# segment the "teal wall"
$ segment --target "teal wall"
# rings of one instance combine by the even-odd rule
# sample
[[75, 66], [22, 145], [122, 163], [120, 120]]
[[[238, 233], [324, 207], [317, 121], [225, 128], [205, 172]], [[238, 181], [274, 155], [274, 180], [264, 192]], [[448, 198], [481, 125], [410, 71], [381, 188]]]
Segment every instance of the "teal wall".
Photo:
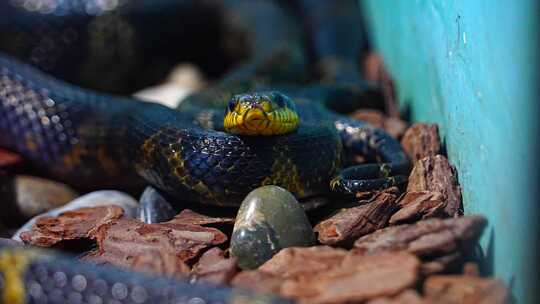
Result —
[[439, 0], [360, 0], [376, 47], [396, 81], [401, 108], [409, 108], [414, 121], [437, 122], [440, 126], [450, 161], [457, 167], [462, 188], [465, 213], [482, 213], [488, 217], [490, 225], [484, 234], [481, 244], [494, 273], [511, 285], [513, 293], [520, 303], [540, 303], [534, 280], [538, 269], [536, 247], [539, 209], [535, 191], [538, 186], [537, 162], [533, 156], [538, 155], [536, 140], [539, 136], [536, 120], [538, 99], [537, 90], [539, 62], [537, 56], [538, 34], [540, 12], [535, 0]]

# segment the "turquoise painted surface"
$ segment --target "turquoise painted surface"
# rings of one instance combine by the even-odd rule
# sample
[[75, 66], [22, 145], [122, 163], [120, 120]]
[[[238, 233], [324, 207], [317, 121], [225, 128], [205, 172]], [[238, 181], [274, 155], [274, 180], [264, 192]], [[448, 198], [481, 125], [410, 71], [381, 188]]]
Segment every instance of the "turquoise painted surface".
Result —
[[481, 213], [488, 217], [490, 224], [483, 237], [481, 244], [494, 273], [509, 283], [519, 303], [540, 303], [535, 279], [538, 268], [535, 264], [538, 256], [534, 244], [537, 239], [539, 209], [535, 191], [539, 184], [535, 155], [539, 155], [536, 142], [540, 134], [537, 126], [538, 80], [538, 34], [540, 13], [537, 1], [450, 0], [446, 1], [365, 0], [360, 1], [372, 32], [375, 45], [382, 55], [396, 81], [401, 107], [410, 109], [413, 120], [439, 123], [450, 161], [457, 167], [462, 188], [465, 212], [470, 214]]

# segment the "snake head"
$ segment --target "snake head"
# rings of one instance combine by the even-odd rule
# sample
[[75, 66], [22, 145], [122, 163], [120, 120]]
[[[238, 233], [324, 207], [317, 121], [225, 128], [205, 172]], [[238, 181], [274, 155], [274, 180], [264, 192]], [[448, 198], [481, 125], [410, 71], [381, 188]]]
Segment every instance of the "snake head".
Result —
[[225, 112], [224, 123], [225, 130], [230, 133], [244, 135], [277, 135], [289, 133], [293, 131], [298, 127], [300, 120], [293, 101], [288, 97], [281, 93], [273, 91], [272, 92], [254, 93], [246, 93], [233, 96], [229, 102]]

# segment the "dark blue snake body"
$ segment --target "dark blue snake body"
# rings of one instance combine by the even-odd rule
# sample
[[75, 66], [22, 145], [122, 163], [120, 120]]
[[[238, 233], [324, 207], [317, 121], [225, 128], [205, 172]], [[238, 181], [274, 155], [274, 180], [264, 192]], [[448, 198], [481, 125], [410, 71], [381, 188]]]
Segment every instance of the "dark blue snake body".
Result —
[[[331, 75], [320, 79], [323, 83], [309, 83], [310, 61], [303, 46], [304, 38], [295, 23], [270, 1], [226, 1], [217, 5], [228, 7], [254, 26], [248, 27], [247, 45], [252, 47], [247, 62], [233, 70], [215, 86], [191, 96], [176, 110], [157, 104], [101, 93], [65, 82], [58, 77], [96, 89], [125, 92], [123, 79], [132, 80], [146, 75], [147, 67], [160, 66], [157, 60], [144, 64], [145, 52], [161, 50], [167, 44], [159, 39], [145, 39], [152, 34], [141, 24], [158, 24], [170, 19], [160, 15], [159, 11], [175, 12], [193, 2], [160, 0], [151, 5], [139, 0], [128, 1], [111, 12], [97, 12], [94, 16], [76, 9], [81, 1], [65, 1], [74, 5], [50, 13], [28, 12], [5, 3], [0, 5], [7, 17], [0, 19], [0, 115], [0, 146], [16, 151], [49, 175], [73, 185], [99, 187], [149, 183], [174, 198], [203, 204], [237, 206], [249, 191], [266, 184], [280, 185], [302, 199], [328, 194], [333, 190], [346, 193], [395, 185], [405, 181], [403, 174], [408, 170], [409, 162], [398, 141], [367, 123], [351, 119], [328, 110], [344, 111], [374, 99], [371, 91], [357, 79], [355, 69], [348, 68], [345, 74], [332, 74], [336, 67], [350, 66], [354, 59], [328, 48], [334, 36], [323, 33], [339, 32], [350, 25], [325, 25], [324, 4], [313, 14], [307, 14], [308, 28], [320, 28], [322, 34], [313, 36], [319, 51], [312, 54], [331, 59], [319, 61], [320, 70]], [[177, 300], [181, 303], [193, 303], [195, 297], [209, 303], [230, 303], [254, 300], [264, 303], [281, 300], [255, 296], [225, 289], [189, 286], [184, 283], [128, 275], [119, 271], [68, 260], [42, 257], [33, 259], [19, 275], [26, 289], [18, 299], [31, 303], [42, 303], [31, 293], [40, 291], [44, 303], [55, 303], [73, 293], [73, 297], [96, 295], [100, 289], [92, 285], [80, 292], [80, 285], [58, 289], [46, 287], [56, 274], [90, 283], [98, 281], [109, 289], [120, 283], [121, 295], [112, 299], [124, 303], [139, 303], [139, 296], [124, 297], [124, 291], [146, 294], [144, 303], [157, 303]], [[301, 122], [299, 129], [291, 134], [268, 137], [252, 137], [227, 134], [221, 130], [223, 108], [232, 94], [246, 93], [252, 91], [278, 90], [296, 100]], [[375, 159], [379, 163], [344, 168], [346, 154], [360, 154]], [[96, 20], [108, 19], [117, 27], [112, 35]], [[58, 33], [36, 41], [28, 38], [39, 36], [40, 31]], [[0, 249], [4, 258], [13, 257], [11, 249]], [[150, 41], [154, 47], [143, 46], [136, 41]], [[6, 289], [0, 283], [0, 297], [5, 298]], [[116, 41], [115, 34], [133, 33]], [[6, 279], [6, 269], [0, 269], [1, 281]], [[100, 54], [108, 48], [110, 38], [112, 53]], [[245, 49], [240, 38], [236, 51]], [[309, 6], [309, 1], [299, 1], [300, 7]], [[95, 39], [93, 44], [86, 44], [85, 37]], [[103, 300], [111, 298], [108, 293], [99, 297]], [[28, 61], [39, 68], [32, 67], [21, 61]], [[6, 41], [10, 37], [18, 37], [16, 41]]]
[[186, 281], [181, 281], [130, 272], [113, 267], [95, 265], [78, 261], [68, 257], [47, 251], [11, 246], [4, 246], [0, 244], [0, 303], [8, 304], [39, 303], [61, 304], [66, 303], [104, 303], [145, 304], [156, 303], [199, 304], [203, 303], [210, 304], [239, 303], [282, 304], [293, 302], [275, 296], [256, 294], [240, 289], [203, 283], [191, 284]]
[[[293, 136], [259, 137], [242, 137], [218, 131], [204, 129], [196, 124], [198, 111], [176, 111], [160, 105], [95, 93], [49, 78], [33, 68], [17, 63], [14, 59], [0, 56], [0, 115], [3, 119], [0, 123], [0, 145], [17, 151], [53, 176], [73, 184], [90, 184], [99, 185], [136, 179], [135, 169], [149, 182], [172, 196], [201, 203], [224, 205], [238, 205], [247, 192], [266, 183], [274, 183], [288, 188], [301, 197], [324, 191], [340, 167], [341, 144], [332, 120], [324, 119], [326, 110], [314, 105], [298, 106], [303, 119], [302, 126]], [[316, 149], [304, 149], [308, 144]], [[297, 176], [289, 176], [294, 170]]]

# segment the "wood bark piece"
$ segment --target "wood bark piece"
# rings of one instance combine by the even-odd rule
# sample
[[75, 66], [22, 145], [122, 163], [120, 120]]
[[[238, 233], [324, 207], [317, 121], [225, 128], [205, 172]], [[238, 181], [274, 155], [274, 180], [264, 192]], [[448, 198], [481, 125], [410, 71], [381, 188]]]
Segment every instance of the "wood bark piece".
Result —
[[235, 276], [232, 281], [231, 285], [242, 288], [247, 289], [259, 293], [268, 293], [279, 294], [282, 283], [283, 285], [283, 280], [281, 277], [267, 273], [257, 270], [249, 270], [245, 271], [242, 271]]
[[364, 57], [362, 66], [364, 78], [368, 81], [378, 84], [382, 89], [384, 99], [385, 111], [392, 117], [399, 117], [400, 113], [396, 101], [395, 87], [391, 76], [385, 67], [383, 61], [379, 55], [373, 52], [371, 52]]
[[203, 254], [193, 269], [192, 275], [197, 280], [210, 282], [216, 284], [229, 284], [231, 280], [236, 274], [238, 269], [235, 258], [226, 258], [223, 251], [216, 247], [214, 247]]
[[198, 213], [189, 209], [184, 209], [177, 215], [169, 221], [169, 223], [188, 224], [196, 225], [205, 226], [213, 224], [230, 224], [230, 225], [234, 224], [234, 218], [220, 217], [212, 217]]
[[299, 276], [305, 276], [321, 272], [329, 271], [340, 265], [343, 260], [347, 255], [347, 251], [326, 246], [315, 246], [305, 248], [295, 247], [287, 248], [280, 251], [264, 264], [257, 268], [262, 272], [284, 278], [291, 278]]
[[318, 233], [318, 239], [320, 243], [327, 245], [335, 245], [350, 246], [358, 238], [382, 228], [386, 226], [390, 217], [394, 211], [398, 208], [396, 202], [397, 196], [386, 192], [380, 192], [372, 198], [366, 204], [351, 208], [345, 208], [341, 210], [336, 214], [327, 219], [320, 222], [314, 227], [314, 231]]
[[150, 272], [173, 277], [186, 276], [190, 270], [186, 263], [199, 255], [201, 251], [211, 246], [224, 243], [228, 238], [217, 229], [188, 224], [179, 224], [172, 222], [167, 222], [156, 224], [146, 224], [140, 221], [131, 219], [120, 219], [100, 227], [96, 236], [98, 244], [98, 249], [86, 255], [83, 259], [100, 264], [110, 264], [120, 267]]
[[370, 256], [356, 256], [345, 259], [342, 265], [330, 271], [323, 272], [310, 276], [301, 276], [294, 280], [286, 280], [281, 287], [280, 294], [285, 297], [293, 298], [302, 303], [338, 303], [361, 302], [377, 297], [395, 295], [415, 285], [418, 279], [418, 271], [420, 263], [416, 257], [404, 252], [386, 253]]
[[171, 277], [182, 278], [188, 276], [190, 269], [187, 265], [178, 258], [174, 253], [165, 251], [158, 248], [148, 248], [143, 251], [139, 251], [135, 254], [126, 257], [126, 256], [118, 252], [103, 251], [95, 250], [82, 257], [82, 260], [88, 261], [97, 264], [108, 264], [127, 269]]
[[451, 271], [457, 268], [461, 264], [463, 256], [461, 252], [453, 252], [424, 262], [421, 267], [421, 271], [422, 275], [426, 277], [430, 275], [439, 274], [445, 272]]
[[424, 293], [427, 303], [470, 304], [503, 304], [510, 303], [510, 292], [500, 280], [491, 278], [480, 278], [475, 276], [453, 275], [439, 275], [427, 277], [424, 286]]
[[424, 302], [422, 298], [415, 289], [408, 289], [394, 297], [383, 297], [368, 301], [367, 304], [423, 304]]
[[473, 276], [477, 277], [480, 276], [480, 272], [478, 264], [474, 262], [466, 262], [463, 266], [463, 274], [469, 276]]
[[364, 78], [368, 81], [375, 83], [381, 82], [381, 74], [384, 67], [382, 59], [379, 54], [373, 52], [369, 52], [365, 57], [362, 64], [362, 72]]
[[22, 241], [19, 236], [26, 231], [30, 231], [40, 217], [56, 217], [65, 212], [70, 211], [74, 211], [83, 208], [91, 208], [115, 205], [123, 209], [123, 218], [131, 218], [135, 216], [138, 205], [137, 201], [129, 195], [120, 191], [110, 190], [99, 190], [84, 195], [76, 199], [61, 207], [53, 209], [44, 214], [34, 217], [28, 221], [13, 234], [12, 239]]
[[107, 256], [111, 263], [116, 265], [127, 266], [131, 265], [133, 257], [157, 250], [172, 253], [183, 262], [189, 261], [199, 255], [202, 250], [210, 246], [224, 243], [227, 239], [226, 235], [214, 228], [204, 227], [187, 224], [179, 224], [168, 222], [157, 224], [145, 224], [140, 221], [131, 219], [119, 219], [99, 228], [96, 238], [98, 243], [98, 253], [104, 256]]
[[488, 220], [481, 216], [464, 216], [464, 217], [445, 219], [429, 219], [418, 222], [414, 224], [407, 224], [385, 228], [360, 238], [354, 244], [355, 250], [363, 254], [374, 254], [387, 251], [400, 251], [404, 250], [422, 257], [432, 257], [444, 255], [455, 251], [468, 249], [478, 239], [486, 225]]
[[410, 158], [415, 162], [425, 157], [432, 156], [439, 154], [441, 146], [438, 130], [438, 126], [434, 124], [415, 123], [406, 130], [401, 142], [404, 149]]
[[401, 209], [394, 213], [391, 217], [389, 221], [390, 224], [397, 224], [417, 221], [417, 220], [435, 217], [442, 217], [446, 216], [445, 207], [446, 207], [446, 203], [442, 194], [438, 192], [424, 191], [420, 191], [418, 192], [407, 192], [398, 200], [398, 205]]
[[0, 148], [0, 168], [16, 165], [22, 162], [23, 160], [22, 156], [13, 152], [5, 150]]
[[370, 256], [365, 256], [339, 249], [325, 246], [317, 246], [309, 248], [285, 248], [256, 270], [242, 272], [234, 278], [233, 285], [240, 286], [261, 292], [273, 292], [302, 303], [342, 303], [361, 302], [374, 298], [388, 296], [393, 296], [416, 285], [419, 278], [420, 261], [415, 256], [405, 252], [391, 252]]
[[123, 214], [123, 209], [117, 206], [111, 205], [106, 206], [82, 208], [62, 213], [57, 217], [42, 217], [38, 219], [32, 229], [21, 234], [21, 239], [25, 242], [37, 246], [46, 247], [50, 247], [63, 241], [82, 239], [95, 239], [99, 228], [109, 223], [113, 220], [121, 218]]
[[457, 181], [457, 174], [455, 170], [444, 156], [440, 155], [426, 157], [417, 161], [409, 177], [409, 182], [407, 188], [407, 192], [429, 191], [434, 192], [438, 192], [442, 194], [446, 205], [444, 209], [445, 213], [450, 217], [455, 217], [462, 214], [461, 197], [461, 190]]

